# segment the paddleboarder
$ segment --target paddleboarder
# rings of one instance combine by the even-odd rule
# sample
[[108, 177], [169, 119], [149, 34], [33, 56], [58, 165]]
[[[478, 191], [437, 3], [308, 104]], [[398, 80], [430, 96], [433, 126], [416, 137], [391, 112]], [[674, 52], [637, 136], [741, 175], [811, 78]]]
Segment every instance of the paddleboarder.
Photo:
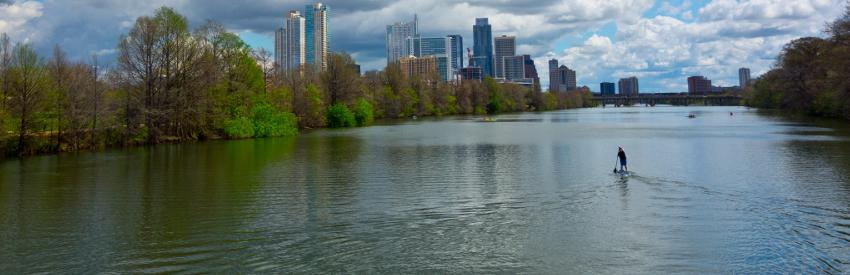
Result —
[[627, 164], [627, 159], [626, 154], [621, 146], [619, 148], [617, 156], [619, 160], [620, 164], [620, 172], [626, 172], [628, 171]]

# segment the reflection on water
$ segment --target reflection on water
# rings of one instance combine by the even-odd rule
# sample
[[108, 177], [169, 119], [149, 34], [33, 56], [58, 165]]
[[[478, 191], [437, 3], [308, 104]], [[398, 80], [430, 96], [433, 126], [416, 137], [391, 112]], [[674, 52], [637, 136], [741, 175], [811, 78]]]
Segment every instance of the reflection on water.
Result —
[[[0, 268], [10, 273], [62, 272], [75, 273], [219, 272], [224, 273], [449, 273], [772, 273], [841, 273], [850, 271], [850, 135], [846, 126], [783, 119], [737, 108], [713, 107], [661, 107], [653, 108], [613, 108], [502, 116], [494, 123], [480, 123], [474, 118], [431, 119], [349, 130], [318, 130], [293, 138], [213, 142], [11, 160], [0, 163]], [[622, 177], [610, 172], [619, 144], [629, 153], [631, 177]], [[700, 113], [697, 119], [684, 118], [690, 112]]]

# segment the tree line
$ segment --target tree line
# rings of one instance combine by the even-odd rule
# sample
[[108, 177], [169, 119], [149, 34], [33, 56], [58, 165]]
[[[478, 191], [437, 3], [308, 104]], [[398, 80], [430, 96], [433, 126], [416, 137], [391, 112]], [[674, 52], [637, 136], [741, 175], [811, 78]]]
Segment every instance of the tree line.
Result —
[[453, 82], [439, 81], [437, 75], [405, 77], [399, 64], [390, 64], [382, 71], [372, 71], [362, 75], [355, 71], [355, 61], [346, 53], [331, 53], [325, 70], [306, 65], [300, 70], [279, 70], [273, 65], [271, 53], [264, 49], [253, 49], [219, 23], [211, 21], [191, 30], [186, 18], [169, 7], [161, 7], [153, 15], [139, 17], [130, 31], [119, 39], [116, 50], [117, 60], [106, 66], [99, 64], [96, 55], [89, 60], [72, 61], [58, 44], [46, 60], [28, 43], [15, 43], [5, 34], [0, 35], [0, 88], [2, 95], [0, 106], [0, 147], [5, 155], [20, 155], [221, 138], [244, 138], [294, 135], [303, 128], [368, 126], [376, 119], [465, 114], [495, 114], [504, 112], [539, 111], [590, 106], [592, 95], [586, 87], [570, 93], [547, 93], [512, 84], [498, 83], [494, 80]]
[[785, 46], [778, 57], [773, 69], [758, 78], [751, 89], [746, 91], [745, 98], [746, 104], [753, 107], [789, 110], [794, 112], [820, 116], [850, 119], [850, 5], [849, 3], [843, 16], [826, 26], [827, 38], [807, 37], [794, 40]]

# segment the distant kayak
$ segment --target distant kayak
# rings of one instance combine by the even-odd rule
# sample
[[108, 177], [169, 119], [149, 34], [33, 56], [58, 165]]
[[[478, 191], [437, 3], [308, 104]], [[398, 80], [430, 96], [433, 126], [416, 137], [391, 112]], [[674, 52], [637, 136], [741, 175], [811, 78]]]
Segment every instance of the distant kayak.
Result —
[[480, 120], [483, 122], [495, 122], [498, 120], [495, 118], [490, 117], [486, 117]]
[[688, 116], [688, 118], [696, 118], [696, 115], [692, 113], [691, 112]]

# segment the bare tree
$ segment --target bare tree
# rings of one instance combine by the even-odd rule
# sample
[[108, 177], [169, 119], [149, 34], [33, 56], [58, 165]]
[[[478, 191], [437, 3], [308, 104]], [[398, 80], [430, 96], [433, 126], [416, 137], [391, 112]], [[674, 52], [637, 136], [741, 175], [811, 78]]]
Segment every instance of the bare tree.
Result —
[[19, 119], [18, 146], [18, 154], [23, 155], [26, 151], [25, 139], [31, 129], [35, 124], [35, 114], [41, 111], [44, 99], [44, 92], [48, 86], [49, 77], [42, 61], [31, 46], [24, 44], [17, 44], [13, 51], [10, 69], [10, 90], [12, 91], [11, 102], [12, 109], [14, 113]]
[[98, 119], [100, 103], [102, 99], [98, 81], [99, 77], [99, 66], [98, 61], [96, 53], [92, 58], [91, 72], [91, 83], [92, 97], [90, 100], [93, 106], [91, 114], [92, 127], [91, 130], [91, 144], [92, 148], [97, 148], [97, 131]]
[[329, 56], [328, 67], [322, 74], [322, 80], [329, 97], [331, 106], [340, 102], [351, 105], [356, 97], [360, 96], [361, 83], [361, 78], [354, 68], [356, 65], [350, 55], [343, 53], [334, 53]]
[[7, 104], [8, 96], [10, 86], [9, 71], [11, 64], [12, 51], [11, 42], [9, 37], [5, 32], [0, 35], [0, 78], [2, 78], [2, 83], [0, 83], [0, 90], [3, 90], [2, 101], [0, 107], [6, 108]]
[[[121, 38], [118, 47], [118, 65], [125, 83], [128, 88], [127, 92], [131, 94], [131, 90], [138, 87], [141, 91], [143, 100], [142, 114], [145, 126], [149, 129], [153, 126], [154, 98], [158, 92], [159, 73], [161, 69], [161, 61], [157, 55], [158, 25], [151, 17], [140, 17], [133, 28], [127, 36]], [[152, 130], [149, 130], [148, 139], [149, 143], [155, 141], [156, 137]], [[128, 131], [134, 128], [133, 125], [127, 124]], [[129, 116], [132, 112], [127, 111], [124, 115]], [[125, 121], [132, 121], [131, 117], [127, 117]], [[128, 100], [132, 96], [128, 93]]]
[[57, 135], [56, 146], [57, 150], [61, 150], [63, 118], [65, 100], [68, 92], [68, 85], [67, 81], [69, 68], [69, 63], [67, 60], [65, 52], [57, 45], [54, 46], [52, 59], [48, 62], [48, 66], [51, 78], [54, 82], [54, 91], [53, 102], [57, 123]]
[[271, 52], [264, 48], [260, 48], [253, 51], [253, 55], [255, 59], [258, 63], [263, 73], [264, 84], [264, 88], [263, 92], [268, 94], [268, 88], [270, 85], [269, 81], [271, 76], [273, 72], [274, 66]]

